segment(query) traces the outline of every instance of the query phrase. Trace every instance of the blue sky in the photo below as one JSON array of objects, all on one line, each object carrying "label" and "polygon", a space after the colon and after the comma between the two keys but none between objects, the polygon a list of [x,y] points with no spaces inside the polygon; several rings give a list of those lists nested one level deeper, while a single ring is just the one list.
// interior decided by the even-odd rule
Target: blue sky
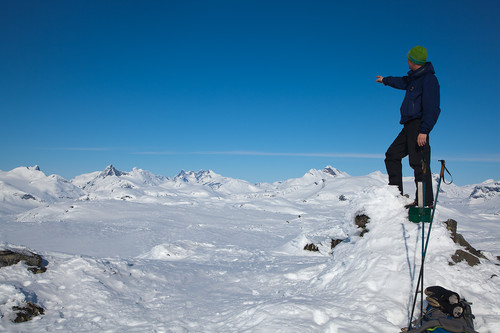
[{"label": "blue sky", "polygon": [[[271,182],[301,176],[310,169],[332,165],[352,175],[363,175],[379,170],[385,173],[384,153],[400,130],[398,109],[405,93],[374,82],[376,75],[405,75],[407,71],[406,52],[415,45],[426,46],[441,86],[441,115],[430,137],[434,172],[439,172],[438,159],[445,159],[458,185],[477,183],[490,178],[500,179],[500,30],[498,1],[217,1],[44,1],[4,0],[0,3],[0,102],[1,120],[0,170],[8,170],[20,166],[38,164],[46,174],[58,174],[69,180],[78,174],[102,170],[110,163],[124,171],[137,167],[170,177],[182,170],[211,169],[225,176],[256,182]],[[404,159],[405,175],[413,175]]]}]

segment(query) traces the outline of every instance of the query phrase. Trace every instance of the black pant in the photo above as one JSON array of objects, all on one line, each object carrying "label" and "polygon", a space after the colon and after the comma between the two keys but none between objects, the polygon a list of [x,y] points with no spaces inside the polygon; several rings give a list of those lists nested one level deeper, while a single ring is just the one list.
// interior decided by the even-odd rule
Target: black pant
[{"label": "black pant", "polygon": [[[405,124],[402,130],[386,152],[385,164],[389,178],[389,185],[397,185],[402,195],[403,193],[402,170],[402,164],[401,162],[404,157],[409,156],[409,163],[414,172],[415,184],[421,181],[425,182],[425,206],[429,206],[433,204],[434,196],[433,198],[432,180],[430,166],[430,154],[429,136],[428,136],[426,145],[420,148],[417,143],[418,130],[420,125],[420,119],[414,119]],[[424,180],[423,163],[421,162],[425,162],[426,171]],[[418,192],[414,197],[418,198]]]}]

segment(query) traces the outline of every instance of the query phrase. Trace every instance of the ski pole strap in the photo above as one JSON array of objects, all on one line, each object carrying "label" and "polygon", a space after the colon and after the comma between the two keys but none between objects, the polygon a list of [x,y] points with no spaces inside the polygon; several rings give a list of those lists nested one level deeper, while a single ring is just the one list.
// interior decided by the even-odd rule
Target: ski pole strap
[{"label": "ski pole strap", "polygon": [[[448,185],[452,183],[453,183],[453,177],[449,171],[446,167],[445,164],[445,160],[439,160],[440,163],[441,161],[441,168],[440,175],[440,179],[442,179],[444,183]],[[452,179],[448,182],[447,183],[445,179],[444,178],[444,171],[446,171],[450,177]]]}]

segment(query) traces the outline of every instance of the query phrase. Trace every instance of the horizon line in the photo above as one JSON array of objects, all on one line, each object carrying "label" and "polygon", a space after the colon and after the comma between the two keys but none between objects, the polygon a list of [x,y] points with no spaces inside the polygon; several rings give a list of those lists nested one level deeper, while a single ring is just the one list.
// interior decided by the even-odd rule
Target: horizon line
[{"label": "horizon line", "polygon": [[[302,152],[277,152],[251,151],[233,150],[231,151],[193,151],[189,152],[169,151],[141,151],[129,152],[129,154],[138,155],[215,155],[238,156],[257,156],[280,157],[330,157],[343,158],[366,159],[381,159],[385,158],[385,154],[381,153],[347,153],[325,152],[312,153]],[[453,161],[472,162],[500,163],[500,155],[494,154],[489,155],[482,155],[465,157],[461,156],[446,156],[442,158],[435,157],[431,160],[437,161],[441,159]],[[99,152],[118,150],[125,152],[127,148],[93,147],[54,147],[50,148],[44,148],[51,150]]]},{"label": "horizon line", "polygon": [[133,154],[142,155],[224,155],[257,156],[268,156],[311,157],[339,157],[362,158],[376,159],[385,157],[383,154],[376,154],[354,153],[308,153],[278,152],[273,152],[251,151],[210,151],[202,152],[204,151],[185,152],[163,151],[147,151],[143,152],[133,152]]},{"label": "horizon line", "polygon": [[[205,151],[207,152],[200,151],[186,152],[164,151],[146,151],[142,152],[134,152],[131,154],[144,155],[221,155],[260,156],[307,157],[331,157],[348,158],[371,159],[385,158],[385,154],[379,153],[369,154],[371,153],[335,153],[329,152],[315,153],[293,152],[273,152],[251,151]],[[449,156],[440,159],[455,161],[472,162],[483,162],[500,163],[500,156],[494,155],[487,156],[466,157],[456,156]],[[438,158],[434,158],[433,161],[438,161]]]}]

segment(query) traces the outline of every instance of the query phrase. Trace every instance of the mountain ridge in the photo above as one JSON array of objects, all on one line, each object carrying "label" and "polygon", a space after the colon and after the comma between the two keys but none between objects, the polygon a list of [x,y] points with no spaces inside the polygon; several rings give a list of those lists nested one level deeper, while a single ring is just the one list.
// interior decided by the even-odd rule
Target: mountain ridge
[{"label": "mountain ridge", "polygon": [[[39,166],[14,168],[10,171],[0,171],[0,200],[6,203],[7,207],[6,211],[19,211],[48,203],[53,203],[63,200],[97,200],[101,199],[130,200],[142,202],[156,200],[173,196],[181,196],[186,198],[211,195],[248,197],[263,196],[283,196],[297,199],[315,196],[330,200],[335,190],[329,185],[334,179],[337,184],[348,182],[354,177],[330,165],[320,170],[310,169],[302,177],[271,183],[262,183],[252,184],[244,180],[222,176],[211,170],[188,171],[182,170],[173,178],[157,175],[145,170],[134,167],[130,172],[121,171],[111,164],[103,170],[79,175],[69,181],[57,175],[45,175]],[[500,197],[500,181],[488,180],[479,184],[460,187],[454,185],[445,189],[450,195],[463,197],[467,195],[470,200],[479,200],[492,201],[491,208],[493,210],[495,199]],[[386,176],[379,171],[361,177],[374,178],[381,183]],[[333,196],[344,196],[341,192]],[[437,182],[437,174],[433,181]],[[411,183],[411,178],[406,178]],[[330,187],[329,191],[324,189]]]}]

